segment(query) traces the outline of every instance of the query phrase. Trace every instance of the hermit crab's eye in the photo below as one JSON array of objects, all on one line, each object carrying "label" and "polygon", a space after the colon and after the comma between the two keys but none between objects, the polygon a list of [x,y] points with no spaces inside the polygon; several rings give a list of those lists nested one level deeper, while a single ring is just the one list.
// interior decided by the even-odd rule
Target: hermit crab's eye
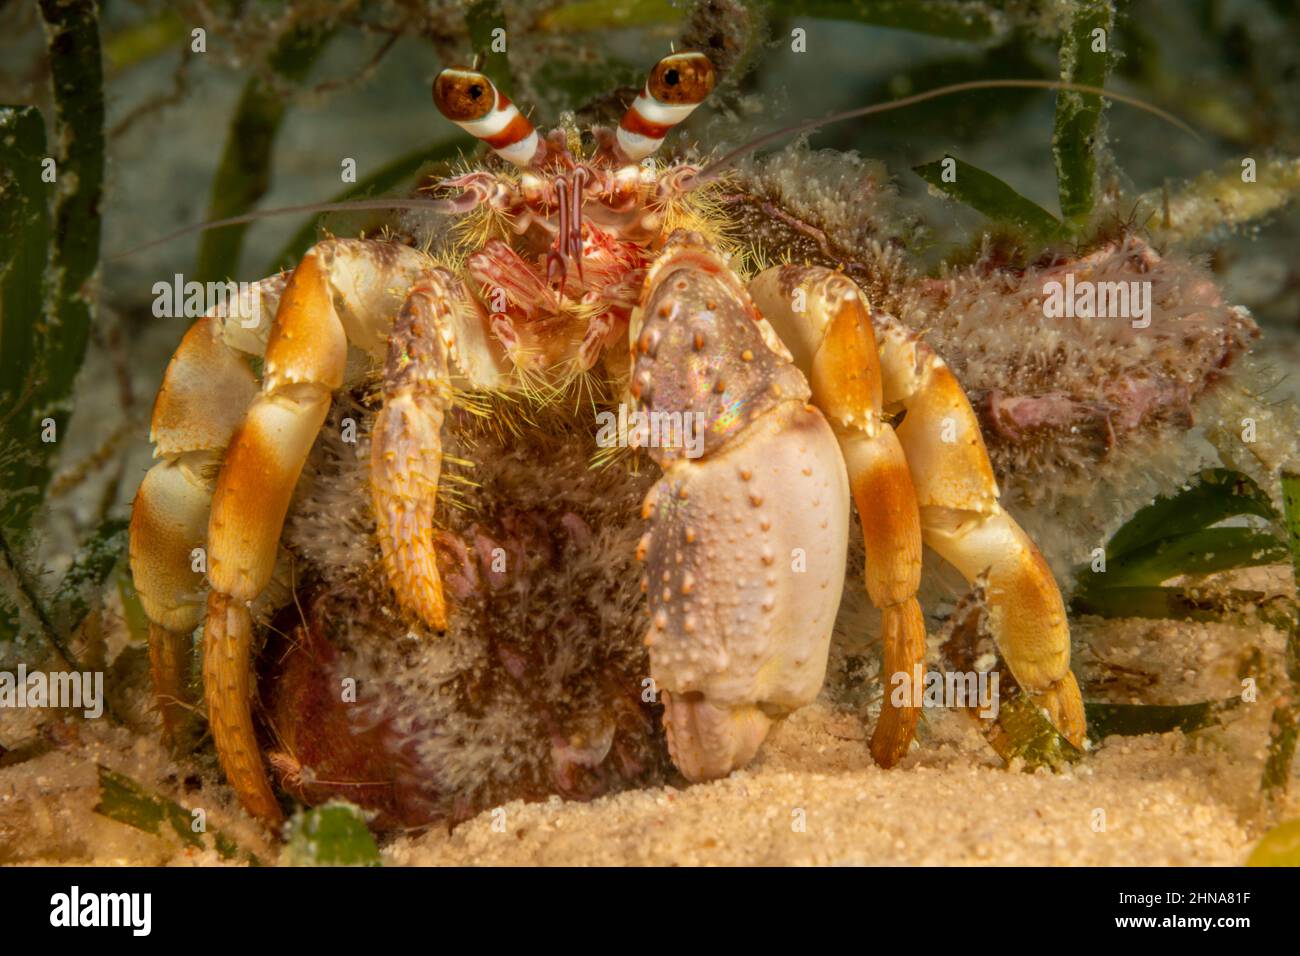
[{"label": "hermit crab's eye", "polygon": [[454,122],[461,123],[482,119],[496,106],[497,92],[490,80],[483,74],[467,69],[453,67],[440,72],[434,81],[433,96],[435,104],[443,115]]},{"label": "hermit crab's eye", "polygon": [[646,89],[655,99],[664,104],[698,105],[707,97],[714,87],[715,75],[712,64],[704,54],[696,52],[674,53],[660,60],[651,72]]},{"label": "hermit crab's eye", "polygon": [[617,135],[620,148],[630,160],[637,161],[654,152],[672,127],[685,120],[713,89],[716,76],[712,64],[703,53],[687,51],[664,56],[654,67],[643,90],[623,117]]},{"label": "hermit crab's eye", "polygon": [[533,126],[485,75],[469,68],[451,67],[439,73],[433,84],[433,99],[440,112],[472,135],[487,143],[499,156],[517,165],[527,167],[538,152],[539,138]]}]

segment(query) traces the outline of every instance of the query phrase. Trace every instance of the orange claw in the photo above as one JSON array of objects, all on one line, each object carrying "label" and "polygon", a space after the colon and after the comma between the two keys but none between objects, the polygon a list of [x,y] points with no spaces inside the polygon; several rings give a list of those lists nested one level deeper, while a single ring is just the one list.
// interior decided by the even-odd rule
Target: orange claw
[{"label": "orange claw", "polygon": [[441,459],[440,431],[443,414],[410,394],[389,397],[374,422],[371,461],[372,500],[385,572],[397,600],[435,630],[445,630],[447,622],[446,604],[434,549],[433,511]]},{"label": "orange claw", "polygon": [[262,763],[251,716],[251,621],[248,604],[260,595],[272,578],[283,524],[302,467],[329,409],[332,391],[342,385],[348,341],[332,301],[325,252],[313,251],[302,260],[290,279],[274,321],[265,356],[263,386],[229,443],[213,495],[208,531],[210,593],[205,628],[205,688],[214,740],[222,767],[247,810],[271,826],[283,819]]},{"label": "orange claw", "polygon": [[[814,400],[836,429],[863,525],[867,592],[884,616],[884,670],[887,694],[870,748],[879,763],[889,767],[904,755],[919,716],[914,707],[894,707],[890,692],[895,674],[912,675],[925,656],[924,622],[914,598],[920,579],[922,540],[974,582],[984,583],[993,611],[994,636],[1015,678],[1039,701],[1068,740],[1081,745],[1085,727],[1081,696],[1069,667],[1069,631],[1058,587],[1035,545],[998,503],[998,489],[973,410],[953,373],[918,336],[886,315],[873,314],[862,292],[845,276],[821,268],[788,266],[767,270],[750,285],[757,304],[810,376]],[[880,417],[882,407],[907,409],[896,431]]]},{"label": "orange claw", "polygon": [[885,696],[878,721],[870,741],[870,750],[875,761],[884,768],[894,767],[905,755],[914,737],[922,708],[910,705],[896,706],[892,699],[895,684],[891,675],[904,674],[911,680],[918,667],[923,667],[926,649],[924,618],[916,598],[912,597],[901,603],[882,609],[883,673],[885,677]]},{"label": "orange claw", "polygon": [[1078,748],[1083,748],[1086,731],[1086,716],[1079,686],[1073,673],[1068,671],[1064,676],[1045,691],[1035,696],[1035,701],[1045,709],[1050,719],[1065,738]]},{"label": "orange claw", "polygon": [[271,788],[256,740],[251,711],[251,620],[247,606],[228,595],[213,590],[209,597],[205,634],[204,675],[210,725],[221,766],[244,807],[269,826],[276,827],[284,821],[283,812]]},{"label": "orange claw", "polygon": [[[382,537],[414,554],[394,576],[398,597],[436,627],[444,626],[446,613],[433,556],[431,516],[440,459],[438,431],[449,394],[448,363],[473,388],[499,388],[509,370],[503,352],[493,345],[479,305],[450,273],[435,268],[426,253],[405,246],[367,240],[327,240],[312,247],[289,277],[264,278],[226,310],[216,309],[194,324],[169,365],[151,420],[160,462],[147,474],[133,505],[130,564],[151,625],[151,660],[166,732],[175,736],[185,687],[184,638],[206,616],[205,676],[208,709],[219,759],[246,809],[271,825],[283,819],[262,763],[251,712],[251,603],[261,600],[274,575],[283,525],[304,464],[345,375],[350,345],[379,358],[390,336],[392,314],[410,292],[409,322],[399,330],[385,385],[388,402],[378,427],[397,435],[388,445],[404,479],[377,483],[395,502],[379,509]],[[260,388],[245,355],[263,356]],[[380,471],[389,459],[379,441]]]},{"label": "orange claw", "polygon": [[450,406],[448,370],[452,340],[446,324],[452,288],[438,271],[413,289],[395,323],[389,343],[383,404],[372,429],[371,470],[372,501],[385,571],[398,601],[439,632],[446,628],[447,616],[442,584],[436,561],[433,518],[441,463],[441,430],[446,408]]},{"label": "orange claw", "polygon": [[[750,287],[766,316],[809,370],[814,401],[832,424],[847,468],[851,490],[860,515],[866,556],[863,580],[872,603],[882,611],[884,701],[869,745],[874,759],[883,767],[892,767],[905,755],[913,739],[921,708],[893,703],[896,674],[913,681],[917,668],[924,666],[926,640],[924,619],[915,595],[920,583],[922,549],[920,516],[912,474],[896,433],[881,417],[884,379],[867,304],[861,291],[845,276],[822,268],[787,266],[763,272]],[[804,309],[793,307],[797,297],[803,300]]]}]

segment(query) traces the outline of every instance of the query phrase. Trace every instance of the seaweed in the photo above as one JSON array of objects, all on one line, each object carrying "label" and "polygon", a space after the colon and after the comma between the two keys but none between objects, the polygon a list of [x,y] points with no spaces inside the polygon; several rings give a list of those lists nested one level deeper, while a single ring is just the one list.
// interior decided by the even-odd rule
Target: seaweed
[{"label": "seaweed", "polygon": [[288,825],[289,832],[280,860],[281,865],[304,866],[349,866],[376,867],[381,865],[379,853],[362,812],[352,804],[340,801],[334,801],[316,808],[298,812]]},{"label": "seaweed", "polygon": [[100,239],[100,207],[104,173],[104,100],[96,2],[43,0],[39,7],[46,26],[54,114],[54,155],[47,155],[44,118],[35,107],[0,107],[0,269],[0,469],[0,641],[35,632],[44,636],[68,659],[67,639],[90,605],[82,590],[87,565],[100,570],[107,559],[104,546],[120,545],[121,538],[93,536],[58,590],[54,608],[46,608],[38,573],[27,566],[33,559],[32,531],[50,480],[59,440],[68,423],[74,382],[84,359],[94,319]]},{"label": "seaweed", "polygon": [[1219,724],[1224,713],[1240,706],[1243,702],[1240,696],[1177,705],[1123,704],[1088,702],[1085,706],[1089,739],[1099,742],[1112,735],[1133,736],[1174,732],[1190,733]]},{"label": "seaweed", "polygon": [[[1300,732],[1300,608],[1293,606],[1286,630],[1285,668],[1288,685],[1275,706],[1270,721],[1270,739],[1260,787],[1268,798],[1279,801],[1287,793]],[[1300,588],[1300,474],[1284,471],[1281,480],[1290,557],[1296,586]]]},{"label": "seaweed", "polygon": [[0,423],[3,427],[0,450],[0,532],[17,543],[25,535],[32,515],[41,502],[43,486],[49,481],[52,448],[38,440],[43,409],[35,403],[43,364],[37,356],[44,313],[51,233],[50,198],[52,191],[42,180],[42,166],[46,156],[45,123],[37,107],[0,107],[0,231],[0,366]]},{"label": "seaweed", "polygon": [[946,155],[944,159],[914,167],[914,171],[936,190],[971,207],[997,223],[1008,224],[1028,234],[1036,243],[1044,244],[1062,236],[1062,224],[1051,214],[1020,194],[1000,179],[954,157]]},{"label": "seaweed", "polygon": [[[1279,606],[1261,593],[1229,588],[1206,589],[1192,584],[1165,586],[1171,578],[1274,564],[1286,560],[1291,551],[1279,529],[1280,518],[1271,500],[1252,478],[1226,468],[1205,469],[1179,491],[1162,496],[1140,510],[1111,537],[1098,559],[1077,569],[1072,612],[1107,617],[1144,617],[1195,620],[1223,620],[1255,611],[1278,621],[1277,614],[1289,615],[1290,606]],[[1264,527],[1220,524],[1244,518],[1264,519]]]},{"label": "seaweed", "polygon": [[100,793],[100,799],[94,808],[95,812],[107,818],[161,838],[178,841],[181,846],[199,851],[213,849],[224,860],[240,860],[255,865],[261,865],[259,858],[220,830],[207,830],[205,816],[170,799],[150,791],[132,778],[102,765],[97,765]]},{"label": "seaweed", "polygon": [[[275,139],[288,111],[285,92],[260,75],[247,81],[230,124],[221,160],[212,183],[207,218],[214,220],[237,216],[252,209],[269,188]],[[292,84],[304,79],[332,34],[332,30],[315,25],[291,28],[281,39],[268,63],[273,74]],[[237,273],[246,224],[205,232],[199,251],[195,277],[201,282],[226,280]]]},{"label": "seaweed", "polygon": [[[1160,497],[1138,512],[1112,536],[1104,550],[1103,560],[1078,569],[1078,584],[1070,606],[1074,613],[1114,618],[1133,617],[1203,621],[1258,620],[1281,628],[1287,635],[1285,668],[1289,685],[1272,713],[1269,746],[1260,789],[1267,798],[1285,794],[1296,747],[1300,658],[1300,610],[1295,593],[1275,596],[1239,588],[1164,584],[1169,578],[1290,562],[1300,570],[1300,477],[1286,472],[1281,477],[1285,514],[1279,514],[1270,497],[1249,476],[1219,467],[1202,472],[1179,491]],[[1247,518],[1263,520],[1264,527],[1220,526],[1220,522]],[[1198,720],[1195,711],[1188,711],[1187,720]],[[1215,711],[1207,705],[1206,720]]]},{"label": "seaweed", "polygon": [[[1099,95],[1062,89],[1058,94],[1053,140],[1061,215],[1072,229],[1078,230],[1087,224],[1095,203],[1098,157],[1102,142],[1102,115],[1105,103]],[[1060,76],[1063,81],[1102,88],[1109,74],[1113,58],[1109,38],[1114,24],[1114,5],[1106,0],[1084,0],[1074,5],[1068,30],[1063,38],[1060,55]]]},{"label": "seaweed", "polygon": [[1007,18],[986,3],[963,0],[787,0],[779,5],[783,15],[854,21],[964,41],[986,41],[1002,35],[1007,27]]}]

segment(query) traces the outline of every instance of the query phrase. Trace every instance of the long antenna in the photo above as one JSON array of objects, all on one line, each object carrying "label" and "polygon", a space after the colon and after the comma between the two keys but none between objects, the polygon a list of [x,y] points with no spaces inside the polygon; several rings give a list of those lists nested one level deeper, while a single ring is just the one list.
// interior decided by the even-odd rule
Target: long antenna
[{"label": "long antenna", "polygon": [[[852,109],[792,125],[761,135],[734,149],[707,165],[689,181],[689,189],[717,178],[721,172],[748,154],[787,137],[815,130],[834,123],[888,112],[958,93],[991,89],[1037,89],[1085,93],[1121,102],[1156,116],[1201,142],[1201,138],[1194,129],[1174,115],[1141,99],[1090,85],[1048,80],[1022,79],[969,81],[940,87],[891,101]],[[300,205],[251,211],[242,215],[196,224],[108,257],[118,259],[145,251],[197,232],[253,222],[281,215],[314,213],[405,209],[444,214],[463,212],[464,207],[459,198],[442,199],[392,198]]]},{"label": "long antenna", "polygon": [[1121,102],[1157,116],[1200,142],[1201,138],[1191,127],[1177,117],[1141,99],[1090,85],[1061,81],[1026,79],[1002,79],[969,81],[935,88],[895,100],[852,109],[785,127],[762,135],[732,150],[704,167],[690,182],[691,187],[717,178],[723,170],[745,156],[765,146],[790,136],[812,131],[833,123],[883,113],[959,93],[991,89],[1038,89],[1086,93]]},{"label": "long antenna", "polygon": [[367,211],[400,209],[423,210],[435,213],[452,214],[461,210],[455,199],[393,198],[389,199],[361,200],[331,203],[309,204],[254,211],[237,216],[200,223],[186,227],[163,237],[109,256],[110,259],[119,259],[153,248],[190,234],[207,230],[252,222],[281,215],[327,212]]}]

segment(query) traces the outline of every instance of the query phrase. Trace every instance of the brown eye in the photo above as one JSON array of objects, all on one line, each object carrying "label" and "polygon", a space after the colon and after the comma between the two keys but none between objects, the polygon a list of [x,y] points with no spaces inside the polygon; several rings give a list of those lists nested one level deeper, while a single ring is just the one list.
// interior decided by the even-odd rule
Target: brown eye
[{"label": "brown eye", "polygon": [[466,68],[452,67],[439,73],[433,84],[433,101],[443,115],[454,122],[468,122],[483,118],[496,106],[497,96],[494,86],[485,75]]},{"label": "brown eye", "polygon": [[715,75],[712,64],[704,54],[697,52],[683,52],[669,55],[658,62],[651,72],[648,83],[649,92],[658,101],[665,104],[697,105],[705,99],[714,87]]}]

